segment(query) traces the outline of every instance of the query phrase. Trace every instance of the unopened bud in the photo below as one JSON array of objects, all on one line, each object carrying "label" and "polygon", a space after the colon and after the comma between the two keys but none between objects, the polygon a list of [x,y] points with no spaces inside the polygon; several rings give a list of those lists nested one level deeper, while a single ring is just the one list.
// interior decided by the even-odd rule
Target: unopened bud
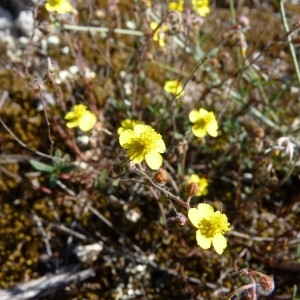
[{"label": "unopened bud", "polygon": [[188,220],[186,216],[184,214],[180,213],[176,213],[176,216],[170,217],[167,220],[167,227],[170,229],[178,229],[183,227],[187,225],[188,224]]},{"label": "unopened bud", "polygon": [[169,179],[169,175],[166,170],[162,169],[160,169],[154,176],[154,180],[158,183],[164,183],[168,181]]},{"label": "unopened bud", "polygon": [[270,276],[265,275],[261,275],[257,281],[257,293],[260,295],[268,296],[269,295],[274,291],[275,286],[274,279]]},{"label": "unopened bud", "polygon": [[128,163],[127,165],[128,158],[126,154],[125,153],[121,153],[117,159],[115,163],[114,161],[112,168],[113,172],[117,175],[120,175],[128,171]]},{"label": "unopened bud", "polygon": [[189,196],[194,196],[198,194],[199,190],[199,185],[196,183],[189,183],[187,186],[187,192]]}]

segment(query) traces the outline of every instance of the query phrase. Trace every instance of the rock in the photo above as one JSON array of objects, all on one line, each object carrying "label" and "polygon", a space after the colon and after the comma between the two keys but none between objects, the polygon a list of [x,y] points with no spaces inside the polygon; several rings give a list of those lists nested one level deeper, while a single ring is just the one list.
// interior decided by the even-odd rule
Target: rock
[{"label": "rock", "polygon": [[[12,35],[22,36],[23,35],[28,36],[32,35],[34,22],[33,14],[32,10],[34,6],[34,2],[30,0],[0,0],[0,31],[5,31],[6,34],[8,30]],[[3,34],[0,33],[0,39]]]}]

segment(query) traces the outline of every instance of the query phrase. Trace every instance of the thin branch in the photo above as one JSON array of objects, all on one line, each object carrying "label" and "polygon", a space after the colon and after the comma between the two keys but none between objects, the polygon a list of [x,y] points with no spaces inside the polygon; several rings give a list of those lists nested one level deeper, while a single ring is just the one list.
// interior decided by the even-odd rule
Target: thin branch
[{"label": "thin branch", "polygon": [[194,69],[184,83],[182,89],[175,95],[174,96],[170,104],[170,108],[172,108],[172,105],[178,95],[180,95],[184,90],[186,86],[191,79],[192,77],[198,69],[208,58],[208,56],[205,56],[195,67]]},{"label": "thin branch", "polygon": [[53,253],[51,249],[51,247],[48,236],[39,217],[35,214],[33,216],[33,220],[35,221],[39,231],[43,238],[47,254],[50,257],[52,257]]},{"label": "thin branch", "polygon": [[69,267],[65,270],[57,274],[46,275],[38,279],[32,280],[26,283],[21,284],[12,289],[8,290],[0,290],[0,296],[1,300],[21,300],[40,299],[47,296],[55,294],[56,292],[73,283],[76,283],[84,281],[89,278],[96,276],[95,270],[91,268],[86,270],[79,270],[81,265],[77,264]]},{"label": "thin branch", "polygon": [[45,105],[43,96],[42,92],[41,87],[37,80],[35,82],[38,86],[40,97],[41,102],[43,109],[44,114],[47,125],[48,131],[48,138],[50,142],[50,154],[53,155],[53,152],[54,142],[51,136],[51,125],[48,118]]},{"label": "thin branch", "polygon": [[188,204],[185,202],[179,197],[174,195],[170,192],[158,185],[154,183],[150,177],[143,171],[135,167],[132,167],[131,170],[139,174],[143,177],[148,180],[151,185],[162,192],[163,193],[169,198],[173,200],[183,207],[188,210],[190,208]]},{"label": "thin branch", "polygon": [[129,35],[143,37],[145,36],[144,32],[135,30],[127,29],[116,28],[112,29],[105,27],[96,27],[86,26],[82,26],[67,24],[63,24],[59,25],[59,27],[64,30],[77,31],[89,32],[106,33],[114,33],[124,35]]},{"label": "thin branch", "polygon": [[60,161],[64,161],[64,159],[55,157],[36,150],[34,150],[29,147],[15,135],[12,131],[4,122],[0,116],[0,122],[1,124],[4,128],[15,140],[18,144],[27,150],[39,156],[53,160]]}]

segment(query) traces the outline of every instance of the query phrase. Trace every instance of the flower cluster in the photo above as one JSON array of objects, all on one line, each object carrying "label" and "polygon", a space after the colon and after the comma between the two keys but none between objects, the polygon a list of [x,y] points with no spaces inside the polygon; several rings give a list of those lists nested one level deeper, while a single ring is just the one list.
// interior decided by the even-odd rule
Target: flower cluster
[{"label": "flower cluster", "polygon": [[198,229],[196,232],[196,239],[199,246],[204,249],[209,249],[212,245],[218,254],[222,254],[224,250],[227,246],[227,241],[223,234],[230,230],[230,225],[228,221],[227,216],[219,211],[214,212],[214,208],[208,204],[200,203],[197,208],[193,208],[189,209],[188,213],[188,217],[192,224]]},{"label": "flower cluster", "polygon": [[46,4],[45,5],[46,10],[50,12],[56,12],[60,14],[64,14],[73,12],[74,10],[74,9],[71,3],[67,0],[47,0]]},{"label": "flower cluster", "polygon": [[195,135],[196,136],[201,138],[207,135],[208,134],[213,137],[217,137],[218,135],[218,124],[215,116],[213,112],[210,112],[202,108],[199,109],[201,110],[192,110],[189,115],[189,118],[192,123],[194,123],[192,130]]},{"label": "flower cluster", "polygon": [[150,168],[154,170],[158,170],[162,164],[163,159],[160,153],[164,153],[166,151],[166,147],[161,135],[159,134],[149,125],[137,124],[131,129],[127,129],[121,132],[119,136],[119,142],[121,146],[126,150],[127,154],[132,162],[137,163],[141,163],[144,159]]},{"label": "flower cluster", "polygon": [[72,111],[68,112],[65,116],[65,120],[69,121],[66,124],[68,128],[71,128],[78,127],[83,131],[88,131],[92,129],[96,123],[97,119],[96,115],[90,111],[89,111],[85,105],[81,104],[74,106]]}]

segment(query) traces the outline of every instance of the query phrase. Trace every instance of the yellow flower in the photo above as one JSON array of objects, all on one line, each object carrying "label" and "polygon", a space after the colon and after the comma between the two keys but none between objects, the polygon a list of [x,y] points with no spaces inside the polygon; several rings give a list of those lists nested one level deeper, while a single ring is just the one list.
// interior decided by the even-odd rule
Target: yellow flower
[{"label": "yellow flower", "polygon": [[68,120],[67,124],[66,124],[68,128],[73,128],[78,126],[82,131],[87,131],[91,130],[94,126],[97,120],[96,115],[90,111],[89,111],[85,105],[81,104],[74,106],[72,111],[68,112],[65,116],[65,120]]},{"label": "yellow flower", "polygon": [[203,137],[208,134],[213,137],[217,137],[218,135],[218,124],[215,116],[213,112],[210,112],[202,108],[198,111],[199,110],[192,110],[189,115],[190,122],[194,123],[194,124],[192,128],[193,133],[198,137]]},{"label": "yellow flower", "polygon": [[168,4],[168,7],[170,11],[174,11],[183,12],[184,2],[184,0],[180,0],[178,1],[173,1]]},{"label": "yellow flower", "polygon": [[121,147],[127,150],[127,154],[131,160],[135,163],[140,163],[145,159],[147,164],[151,169],[155,170],[159,169],[162,164],[163,159],[160,153],[164,153],[166,151],[166,147],[161,135],[156,132],[151,126],[139,124],[132,129],[128,129],[122,132],[119,137],[119,140]]},{"label": "yellow flower", "polygon": [[159,24],[156,22],[151,22],[150,25],[151,29],[155,31],[153,35],[153,40],[157,42],[158,42],[159,46],[161,47],[165,47],[165,33],[168,29],[168,25],[164,24],[162,24],[157,30],[157,28]]},{"label": "yellow flower", "polygon": [[189,176],[188,184],[192,183],[196,183],[199,187],[199,191],[197,192],[196,196],[200,196],[205,195],[208,193],[207,186],[208,188],[208,182],[206,178],[201,178],[197,175],[195,174],[193,174]]},{"label": "yellow flower", "polygon": [[177,80],[168,80],[170,81],[166,81],[164,85],[164,90],[169,93],[176,95],[177,95],[176,98],[178,98],[184,95],[184,92],[182,84]]},{"label": "yellow flower", "polygon": [[204,249],[210,249],[211,243],[218,254],[222,254],[224,250],[227,246],[227,241],[224,236],[224,233],[230,230],[230,225],[228,221],[227,216],[219,211],[214,212],[214,208],[208,204],[200,203],[197,208],[193,208],[189,209],[188,213],[188,217],[192,224],[198,229],[196,232],[196,239],[199,246]]},{"label": "yellow flower", "polygon": [[144,0],[142,1],[145,6],[149,8],[153,7],[152,6],[152,1],[150,0]]},{"label": "yellow flower", "polygon": [[118,132],[119,135],[123,132],[128,129],[132,129],[133,131],[134,126],[140,124],[142,124],[142,122],[138,120],[137,120],[126,119],[121,122],[121,127],[119,127],[117,132]]},{"label": "yellow flower", "polygon": [[47,0],[46,4],[45,5],[46,10],[50,12],[54,11],[60,14],[62,14],[69,13],[74,11],[74,9],[71,3],[67,0]]},{"label": "yellow flower", "polygon": [[192,0],[192,5],[194,10],[202,17],[203,17],[210,13],[210,9],[208,5],[209,5],[209,0]]}]

